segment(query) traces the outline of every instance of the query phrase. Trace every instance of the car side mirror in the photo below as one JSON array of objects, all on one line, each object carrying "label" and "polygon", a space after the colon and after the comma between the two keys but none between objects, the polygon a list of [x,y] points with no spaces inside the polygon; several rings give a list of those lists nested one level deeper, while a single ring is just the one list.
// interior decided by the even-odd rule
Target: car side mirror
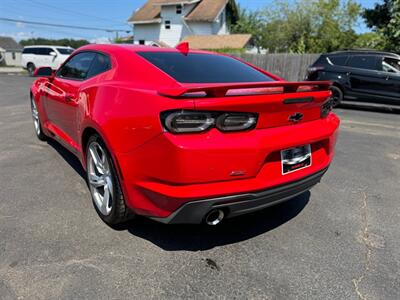
[{"label": "car side mirror", "polygon": [[38,67],[34,72],[34,76],[37,77],[47,77],[49,78],[53,76],[53,71],[51,67]]},{"label": "car side mirror", "polygon": [[55,51],[51,51],[49,54],[52,56],[57,56],[57,53]]}]

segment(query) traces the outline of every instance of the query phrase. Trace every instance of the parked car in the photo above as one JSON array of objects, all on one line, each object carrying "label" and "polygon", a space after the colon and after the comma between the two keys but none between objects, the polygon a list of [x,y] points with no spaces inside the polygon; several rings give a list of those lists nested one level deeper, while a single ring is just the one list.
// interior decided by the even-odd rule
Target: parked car
[{"label": "parked car", "polygon": [[36,46],[25,46],[22,52],[21,63],[22,67],[28,70],[29,74],[32,75],[37,67],[50,67],[54,70],[58,69],[61,64],[65,61],[74,50],[74,49],[70,47],[58,46],[43,46],[40,45]]},{"label": "parked car", "polygon": [[214,226],[223,219],[254,211],[294,197],[308,190],[319,181],[332,161],[339,122],[338,118],[331,112],[329,82],[288,82],[230,56],[208,52],[146,46],[120,45],[88,45],[79,49],[54,73],[49,67],[39,68],[35,73],[39,77],[31,86],[31,108],[37,137],[41,140],[53,137],[78,157],[87,173],[87,180],[95,208],[105,223],[116,224],[136,215],[143,215],[165,223],[206,223]]},{"label": "parked car", "polygon": [[308,69],[306,80],[331,80],[333,83],[332,90],[334,105],[339,105],[343,100],[348,101],[353,101],[376,104],[387,106],[396,106],[400,105],[400,55],[392,53],[367,50],[350,50],[346,51],[339,51],[321,55]]}]

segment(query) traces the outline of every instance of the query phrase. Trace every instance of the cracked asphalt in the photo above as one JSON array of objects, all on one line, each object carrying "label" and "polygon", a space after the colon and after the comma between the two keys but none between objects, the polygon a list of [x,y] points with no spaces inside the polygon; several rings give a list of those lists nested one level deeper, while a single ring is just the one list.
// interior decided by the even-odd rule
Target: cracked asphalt
[{"label": "cracked asphalt", "polygon": [[31,77],[1,75],[0,80],[0,299],[89,299],[210,298],[227,299],[238,298],[261,299],[400,299],[400,115],[377,112],[342,109],[335,110],[343,120],[335,160],[320,184],[307,193],[280,205],[249,215],[227,221],[216,227],[192,226],[167,226],[144,219],[139,219],[117,229],[110,228],[99,219],[92,206],[89,193],[78,161],[55,142],[43,143],[36,139],[31,119],[28,96]]}]

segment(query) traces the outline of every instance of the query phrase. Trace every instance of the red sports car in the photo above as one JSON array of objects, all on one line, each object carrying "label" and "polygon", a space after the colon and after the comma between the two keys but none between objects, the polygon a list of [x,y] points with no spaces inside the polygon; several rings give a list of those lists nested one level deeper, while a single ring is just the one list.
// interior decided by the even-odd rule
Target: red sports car
[{"label": "red sports car", "polygon": [[329,82],[287,82],[278,77],[231,56],[201,51],[188,50],[183,44],[174,49],[127,45],[89,45],[76,50],[55,73],[49,68],[44,67],[36,70],[37,79],[31,87],[31,104],[35,130],[39,139],[54,138],[78,157],[87,173],[87,180],[95,208],[102,219],[109,224],[120,223],[136,215],[142,215],[166,223],[202,223],[216,225],[223,219],[258,210],[291,198],[308,190],[319,181],[332,160],[340,120],[331,112]]}]

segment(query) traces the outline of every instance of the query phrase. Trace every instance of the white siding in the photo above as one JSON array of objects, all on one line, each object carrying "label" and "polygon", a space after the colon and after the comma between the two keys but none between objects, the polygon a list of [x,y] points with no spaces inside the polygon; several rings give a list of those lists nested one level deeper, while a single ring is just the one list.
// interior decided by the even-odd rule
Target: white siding
[{"label": "white siding", "polygon": [[216,35],[229,34],[229,32],[226,25],[226,18],[225,9],[224,9],[214,22],[210,23],[211,22],[191,22],[187,24],[189,24],[191,28],[193,33],[191,34],[200,35]]},{"label": "white siding", "polygon": [[[160,40],[166,43],[171,46],[174,46],[179,43],[184,36],[191,34],[190,30],[183,19],[194,7],[194,3],[190,5],[184,5],[181,14],[176,14],[176,5],[170,5],[162,7],[161,14],[162,22],[160,32]],[[165,29],[165,21],[170,21],[170,29]]]},{"label": "white siding", "polygon": [[217,19],[213,24],[213,34],[224,35],[224,34],[228,34],[230,33],[227,27],[226,22],[226,9],[224,9],[220,14]]},{"label": "white siding", "polygon": [[[147,45],[154,41],[162,41],[170,46],[174,46],[180,42],[185,37],[189,35],[202,35],[225,34],[229,34],[229,31],[226,25],[226,12],[225,8],[215,22],[185,22],[184,17],[190,13],[197,4],[191,4],[189,5],[184,5],[181,14],[176,14],[176,5],[164,5],[161,9],[161,16],[162,22],[154,24],[138,24],[134,25],[134,43],[138,45],[140,40],[144,40]],[[170,21],[170,28],[166,30],[166,21]]]},{"label": "white siding", "polygon": [[160,24],[156,23],[158,24],[138,24],[134,26],[134,43],[137,44],[139,43],[139,40],[145,40],[147,45],[149,41],[159,41],[160,39]]},{"label": "white siding", "polygon": [[[161,10],[161,16],[162,22],[160,32],[160,40],[167,44],[171,46],[175,46],[179,42],[181,37],[183,24],[181,19],[183,14],[176,14],[176,5],[170,5],[168,6],[163,6]],[[166,24],[165,26],[166,21],[170,21],[170,29],[166,29]]]},{"label": "white siding", "polygon": [[195,35],[209,35],[213,34],[213,24],[208,22],[188,22],[189,25],[192,30],[192,34]]},{"label": "white siding", "polygon": [[21,52],[15,52],[11,51],[9,52],[2,52],[2,55],[4,55],[4,61],[7,66],[21,66]]}]

